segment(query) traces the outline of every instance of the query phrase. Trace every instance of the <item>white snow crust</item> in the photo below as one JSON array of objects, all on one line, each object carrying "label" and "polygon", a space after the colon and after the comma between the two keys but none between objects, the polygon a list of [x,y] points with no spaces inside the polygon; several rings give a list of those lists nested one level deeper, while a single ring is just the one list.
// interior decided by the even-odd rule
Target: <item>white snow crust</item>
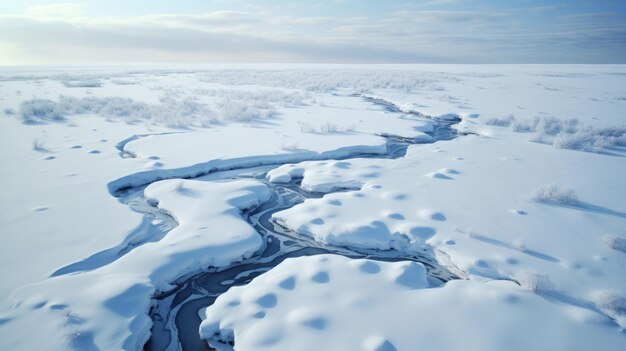
[{"label": "white snow crust", "polygon": [[602,339],[602,350],[620,350],[624,344],[623,336],[618,330],[605,327],[611,322],[583,309],[550,302],[521,288],[512,282],[496,281],[485,283],[457,280],[436,288],[429,287],[424,266],[413,262],[378,262],[365,259],[356,260],[334,255],[321,255],[287,260],[245,286],[232,288],[204,311],[206,315],[200,329],[201,336],[224,350],[231,349],[227,342],[234,340],[234,350],[409,350],[419,348],[434,350],[536,350],[548,348],[554,350],[588,350],[598,346],[597,341]]},{"label": "white snow crust", "polygon": [[[355,349],[414,349],[418,345],[446,348],[447,342],[476,349],[596,349],[625,349],[626,303],[626,221],[625,151],[626,68],[616,65],[269,65],[180,68],[95,67],[85,68],[0,68],[0,330],[0,350],[138,350],[149,339],[151,323],[148,313],[156,293],[170,290],[175,282],[211,266],[225,267],[254,255],[264,240],[241,216],[241,212],[266,202],[272,193],[263,180],[229,180],[218,171],[263,165],[272,168],[265,180],[274,183],[301,182],[305,190],[326,195],[275,214],[276,221],[323,244],[429,256],[462,278],[436,288],[424,285],[412,290],[395,283],[391,277],[406,263],[375,263],[382,271],[369,275],[355,271],[362,261],[331,257],[290,260],[253,281],[248,288],[234,288],[218,300],[203,328],[204,338],[217,331],[227,336],[228,328],[215,328],[216,321],[232,324],[236,347],[262,348],[258,340],[276,335],[275,344],[290,349],[302,344]],[[390,135],[425,142],[432,141],[437,120],[460,120],[457,139],[409,147],[407,155],[396,159],[371,159],[388,151],[384,136]],[[255,304],[242,302],[237,314],[223,316],[227,297],[264,288],[280,297],[262,320],[246,313]],[[163,233],[169,221],[155,220],[132,211],[122,198],[133,190],[154,204],[147,210],[172,217],[178,226]],[[323,329],[303,327],[318,312],[305,310],[307,298],[328,315]],[[298,280],[294,290],[275,290],[272,279],[287,271]],[[370,296],[371,312],[354,304],[338,305],[342,298]],[[312,282],[306,274],[326,270],[329,283]],[[374,329],[366,335],[355,329],[368,325]],[[371,295],[378,289],[387,293],[386,298]],[[258,333],[250,330],[257,322],[263,325]],[[419,343],[409,335],[423,335]]]}]

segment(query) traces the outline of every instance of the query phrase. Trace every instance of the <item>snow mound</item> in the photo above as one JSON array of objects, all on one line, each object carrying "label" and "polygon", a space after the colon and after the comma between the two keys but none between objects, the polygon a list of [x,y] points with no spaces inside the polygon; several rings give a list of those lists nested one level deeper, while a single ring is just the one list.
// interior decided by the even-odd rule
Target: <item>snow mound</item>
[{"label": "snow mound", "polygon": [[[239,350],[413,350],[418,344],[422,349],[437,350],[536,350],[548,348],[552,350],[586,350],[596,347],[600,339],[604,350],[618,350],[626,346],[626,338],[610,324],[608,318],[581,309],[552,303],[519,287],[512,282],[496,281],[484,284],[470,281],[452,281],[439,288],[430,288],[427,282],[425,266],[412,262],[380,262],[364,259],[352,259],[335,255],[322,255],[288,259],[270,271],[256,278],[246,286],[231,288],[206,309],[199,334],[211,344],[225,350],[233,347]],[[607,304],[611,306],[616,304],[611,300]]]},{"label": "snow mound", "polygon": [[[608,155],[592,153],[574,153],[530,143],[519,134],[508,132],[506,140],[468,136],[450,141],[445,144],[412,145],[404,158],[393,160],[355,159],[338,162],[330,161],[282,166],[267,174],[270,180],[300,177],[305,188],[325,192],[339,190],[335,185],[354,184],[357,190],[329,193],[320,198],[311,198],[290,208],[273,214],[273,219],[282,226],[326,244],[363,249],[397,250],[399,255],[431,255],[442,265],[459,276],[477,280],[506,279],[517,281],[527,290],[550,295],[567,304],[583,304],[595,311],[593,293],[599,289],[613,290],[622,296],[626,296],[626,281],[620,279],[626,259],[622,233],[626,223],[625,190],[618,175],[626,171],[626,164]],[[580,196],[580,200],[573,191],[556,185],[543,186],[550,183],[571,185]]]},{"label": "snow mound", "polygon": [[[259,181],[247,180],[227,182],[209,182],[174,179],[153,183],[144,190],[145,196],[160,209],[175,218],[179,225],[160,238],[147,238],[145,243],[139,243],[126,254],[118,253],[109,264],[101,265],[96,256],[81,261],[82,269],[78,272],[68,272],[19,289],[11,296],[18,307],[13,312],[11,323],[22,331],[27,324],[39,323],[49,336],[47,341],[51,349],[64,349],[61,345],[69,343],[77,349],[130,350],[140,349],[149,338],[151,323],[148,313],[154,293],[169,290],[173,282],[180,277],[210,267],[222,267],[249,257],[262,247],[262,238],[241,216],[241,211],[252,208],[270,199],[270,189]],[[59,340],[59,336],[73,336],[68,339]]]}]

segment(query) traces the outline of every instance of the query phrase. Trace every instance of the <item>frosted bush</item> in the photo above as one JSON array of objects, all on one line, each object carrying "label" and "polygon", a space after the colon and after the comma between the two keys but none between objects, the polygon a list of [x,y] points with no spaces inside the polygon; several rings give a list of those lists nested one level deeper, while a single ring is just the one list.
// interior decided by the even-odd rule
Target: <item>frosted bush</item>
[{"label": "frosted bush", "polygon": [[195,89],[191,92],[195,95],[204,96],[209,96],[219,98],[223,101],[225,100],[232,101],[238,101],[243,102],[249,106],[261,109],[270,109],[275,106],[286,107],[297,107],[303,105],[303,100],[306,96],[298,92],[285,92],[281,90],[266,89],[251,91],[247,91],[228,89]]},{"label": "frosted bush", "polygon": [[614,234],[607,234],[602,236],[602,239],[606,246],[612,249],[626,253],[626,238],[623,238],[618,236]]},{"label": "frosted bush", "polygon": [[324,69],[312,70],[217,70],[203,73],[201,81],[226,85],[256,85],[270,87],[292,88],[318,92],[329,92],[337,89],[346,88],[358,93],[376,89],[390,89],[408,92],[427,87],[434,89],[438,88],[432,84],[437,80],[452,79],[437,73],[408,70],[387,70],[365,69],[361,70],[347,69]]},{"label": "frosted bush", "polygon": [[558,135],[554,138],[552,143],[554,147],[567,149],[571,149],[597,152],[619,146],[626,146],[626,127],[595,128],[589,127],[584,128],[579,128],[572,131],[568,130]]},{"label": "frosted bush", "polygon": [[592,151],[600,151],[604,148],[608,148],[614,145],[614,142],[609,138],[600,137],[592,132],[583,132],[575,134],[562,134],[553,139],[553,145],[555,148],[570,149]]},{"label": "frosted bush", "polygon": [[101,87],[101,84],[102,85],[100,81],[96,79],[87,79],[83,80],[70,80],[62,81],[62,84],[66,87],[72,88],[77,87],[83,87],[90,88]]},{"label": "frosted bush", "polygon": [[539,123],[539,118],[535,117],[537,118],[535,118],[531,120],[518,120],[514,121],[512,125],[513,131],[518,132],[532,132],[536,131],[537,126]]},{"label": "frosted bush", "polygon": [[61,113],[57,108],[57,104],[55,102],[48,99],[31,99],[33,100],[28,100],[21,103],[19,115],[25,123],[38,123],[54,121],[60,121],[64,119],[63,115]]},{"label": "frosted bush", "polygon": [[291,106],[301,103],[302,95],[298,94],[283,94],[279,92],[243,92],[220,90],[215,92],[220,98],[212,104],[201,102],[195,97],[174,92],[160,99],[159,104],[149,104],[128,98],[114,97],[95,97],[91,96],[78,98],[65,96],[60,96],[58,101],[35,99],[23,102],[19,112],[20,117],[27,123],[35,123],[60,121],[66,116],[84,114],[96,114],[112,120],[120,120],[130,123],[141,121],[149,121],[170,126],[182,127],[195,126],[208,126],[212,124],[223,122],[249,122],[257,119],[268,118],[276,115],[275,106]]},{"label": "frosted bush", "polygon": [[603,291],[595,294],[594,301],[598,307],[600,309],[609,316],[616,319],[626,317],[626,298],[622,296],[616,292],[610,291]]},{"label": "frosted bush", "polygon": [[308,123],[303,122],[299,122],[301,132],[308,133],[323,133],[321,134],[346,132],[352,130],[352,128],[341,127],[331,122],[327,121],[315,126]]},{"label": "frosted bush", "polygon": [[339,127],[335,124],[330,122],[324,122],[326,123],[322,123],[319,127],[319,132],[322,133],[332,133],[337,132],[339,131]]},{"label": "frosted bush", "polygon": [[131,85],[140,85],[140,82],[136,81],[132,81],[119,79],[114,79],[110,82],[116,85],[124,85],[122,86]]},{"label": "frosted bush", "polygon": [[551,281],[548,276],[534,271],[522,271],[515,275],[515,280],[519,283],[521,287],[530,291],[535,292],[549,291],[554,289],[554,285]]},{"label": "frosted bush", "polygon": [[553,185],[543,186],[534,190],[532,195],[532,199],[536,201],[549,203],[553,203],[572,206],[580,204],[575,193],[572,189],[562,188],[555,184],[551,184]]},{"label": "frosted bush", "polygon": [[47,151],[47,150],[43,141],[44,140],[42,140],[38,138],[34,138],[32,141],[32,149],[35,151],[43,152]]},{"label": "frosted bush", "polygon": [[14,109],[10,108],[5,108],[4,111],[5,115],[15,115],[16,113],[16,111]]},{"label": "frosted bush", "polygon": [[267,110],[264,114],[258,109],[248,105],[239,101],[224,100],[217,104],[222,119],[226,121],[247,122],[257,119],[261,117],[267,117],[274,113]]},{"label": "frosted bush", "polygon": [[[577,119],[558,119],[554,117],[535,117],[534,119],[524,120],[512,120],[512,127],[513,131],[518,132],[535,133],[530,139],[530,141],[552,145],[556,148],[600,152],[604,150],[622,146],[626,146],[626,126],[614,127],[596,128],[589,126],[582,125]],[[506,120],[498,119],[493,120],[488,120],[484,123],[492,125],[504,125]]]},{"label": "frosted bush", "polygon": [[509,127],[515,121],[515,117],[512,115],[508,115],[508,116],[500,118],[491,118],[486,120],[485,123],[487,125],[503,127]]},{"label": "frosted bush", "polygon": [[549,135],[553,136],[562,133],[572,133],[576,132],[578,124],[578,120],[575,119],[561,120],[554,117],[545,117],[538,119],[534,132],[542,134]]}]

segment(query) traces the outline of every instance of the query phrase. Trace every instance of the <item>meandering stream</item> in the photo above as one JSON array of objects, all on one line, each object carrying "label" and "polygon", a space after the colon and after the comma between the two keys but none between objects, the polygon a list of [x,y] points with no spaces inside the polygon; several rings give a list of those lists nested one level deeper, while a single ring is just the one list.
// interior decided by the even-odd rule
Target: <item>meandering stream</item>
[{"label": "meandering stream", "polygon": [[[233,286],[244,285],[257,276],[266,272],[288,258],[302,256],[332,253],[354,258],[365,258],[383,261],[411,260],[424,264],[427,268],[430,282],[434,287],[457,277],[439,265],[434,259],[434,254],[427,249],[410,255],[396,251],[367,250],[325,245],[282,227],[271,220],[271,214],[292,207],[308,198],[323,196],[319,194],[307,192],[299,186],[299,181],[279,185],[270,183],[265,180],[265,173],[281,164],[274,164],[209,173],[194,179],[201,180],[256,179],[266,184],[273,192],[271,200],[249,211],[245,211],[241,214],[257,231],[262,237],[264,244],[262,249],[250,258],[226,267],[219,268],[209,267],[204,271],[180,278],[174,283],[175,289],[154,296],[154,306],[151,312],[153,323],[150,340],[145,346],[145,350],[211,350],[210,346],[199,336],[198,329],[201,321],[199,313],[204,308],[212,304],[217,297]],[[144,186],[126,189],[118,195],[121,202],[126,204],[134,211],[142,213],[148,218],[162,224],[156,227],[160,232],[151,234],[151,238],[144,238],[145,242],[157,240],[178,224],[170,216],[160,211],[143,197]],[[417,142],[410,139],[393,136],[384,136],[387,140],[387,153],[383,155],[373,155],[369,154],[353,155],[349,158],[396,158],[404,156],[409,145]],[[443,119],[430,118],[435,124],[431,134],[432,140],[419,143],[431,143],[455,138],[458,134],[452,126],[460,121],[456,119]],[[399,111],[398,107],[383,100],[363,97],[368,101],[382,106],[395,112]],[[418,113],[413,113],[421,118],[429,118]],[[143,245],[143,240],[138,240],[135,245]]]}]

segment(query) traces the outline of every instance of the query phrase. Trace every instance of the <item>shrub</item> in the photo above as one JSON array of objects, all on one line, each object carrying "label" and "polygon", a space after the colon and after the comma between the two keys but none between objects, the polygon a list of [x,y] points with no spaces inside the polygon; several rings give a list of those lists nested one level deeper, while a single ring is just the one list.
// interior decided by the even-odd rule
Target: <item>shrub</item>
[{"label": "shrub", "polygon": [[611,291],[603,291],[596,294],[594,298],[594,301],[600,310],[601,310],[609,316],[613,318],[618,318],[626,315],[626,298],[615,292]]},{"label": "shrub", "polygon": [[575,193],[572,189],[565,188],[561,188],[555,184],[551,184],[553,185],[543,186],[534,190],[532,195],[532,199],[536,201],[550,203],[554,203],[558,204],[574,206],[580,204]]},{"label": "shrub", "polygon": [[[620,146],[626,146],[626,126],[597,128],[583,125],[576,119],[558,119],[554,117],[535,117],[534,119],[524,120],[519,120],[511,119],[512,130],[516,132],[535,133],[530,141],[552,145],[556,148],[600,152],[605,149],[608,149]],[[506,119],[493,119],[485,121],[486,124],[491,125],[506,126],[510,120]]]},{"label": "shrub", "polygon": [[54,121],[62,121],[64,118],[62,114],[58,111],[56,102],[46,99],[31,99],[33,100],[28,100],[21,103],[19,115],[25,123],[38,123]]},{"label": "shrub", "polygon": [[321,124],[318,129],[320,133],[334,133],[339,131],[339,127],[335,124],[327,121]]},{"label": "shrub", "polygon": [[43,152],[47,151],[47,150],[44,145],[44,143],[41,139],[37,138],[34,138],[32,141],[32,148],[34,151]]},{"label": "shrub", "polygon": [[554,285],[551,281],[548,276],[534,271],[522,271],[517,273],[515,277],[516,281],[520,284],[520,286],[530,291],[537,292],[542,292],[549,291],[554,289]]},{"label": "shrub", "polygon": [[[280,99],[283,95],[276,93],[267,94],[261,93],[256,95],[252,93],[242,94],[233,91],[233,99],[227,97],[232,91],[219,91],[225,97],[219,100],[213,105],[200,102],[195,97],[188,97],[176,98],[176,94],[162,98],[159,104],[153,105],[127,98],[115,97],[84,97],[80,98],[64,96],[60,96],[58,101],[36,99],[24,101],[20,109],[20,117],[27,123],[38,123],[56,121],[62,121],[64,116],[90,113],[100,115],[109,119],[122,120],[131,123],[142,120],[146,120],[171,126],[183,127],[192,126],[207,126],[211,124],[222,122],[248,122],[258,119],[271,117],[276,114],[274,106],[285,102]],[[298,99],[289,94],[290,104],[294,103]]]},{"label": "shrub", "polygon": [[623,238],[613,234],[602,235],[602,239],[606,246],[612,249],[626,253],[626,238]]},{"label": "shrub", "polygon": [[354,127],[344,128],[346,127],[341,127],[331,122],[327,121],[322,123],[317,126],[314,126],[308,123],[302,122],[298,122],[301,132],[306,133],[320,133],[324,134],[331,133],[336,133],[349,131],[354,129]]},{"label": "shrub", "polygon": [[515,117],[511,114],[507,116],[500,118],[493,118],[487,119],[484,123],[487,125],[503,127],[509,127],[515,121]]},{"label": "shrub", "polygon": [[72,88],[77,87],[83,87],[90,88],[101,87],[101,83],[99,80],[95,79],[85,79],[83,80],[70,80],[62,81],[62,84],[66,87]]}]

